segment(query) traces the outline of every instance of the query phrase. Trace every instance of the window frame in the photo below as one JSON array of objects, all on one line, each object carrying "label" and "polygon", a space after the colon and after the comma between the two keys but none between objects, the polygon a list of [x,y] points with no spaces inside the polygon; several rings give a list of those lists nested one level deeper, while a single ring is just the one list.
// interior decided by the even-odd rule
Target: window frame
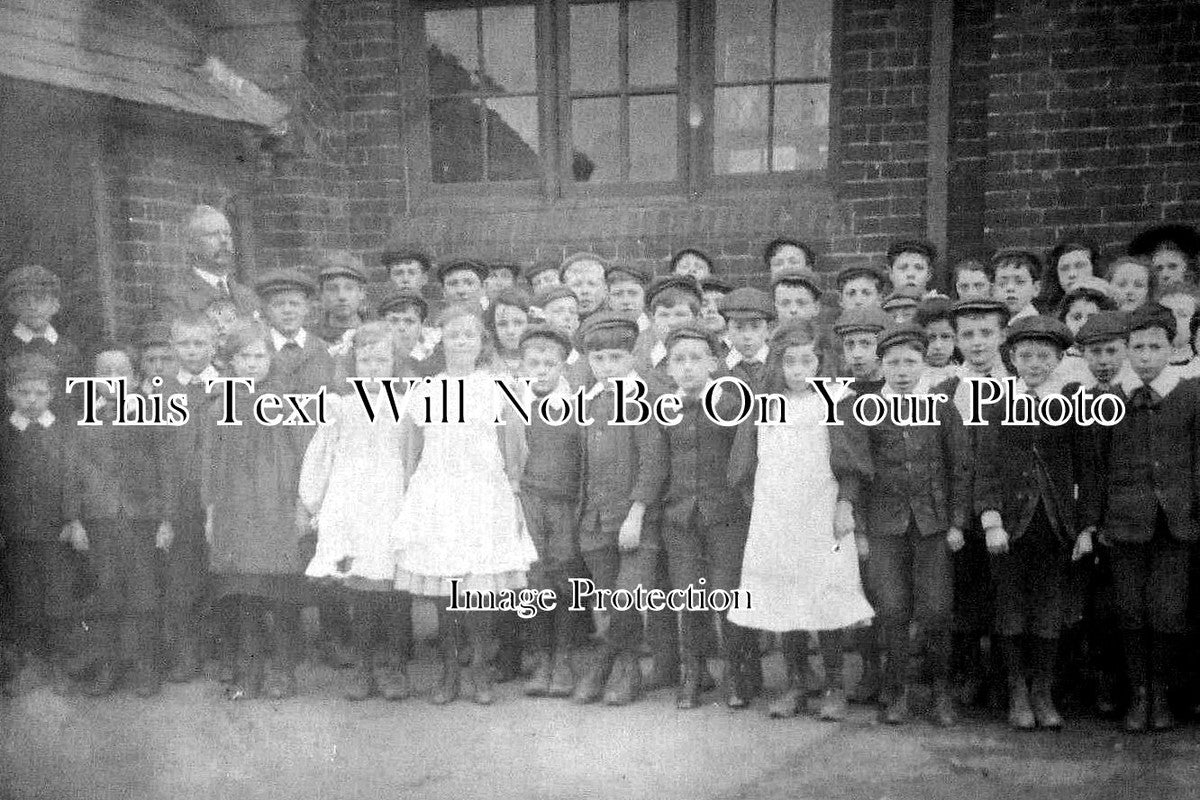
[{"label": "window frame", "polygon": [[[400,96],[401,138],[406,186],[405,209],[494,209],[498,200],[511,210],[533,209],[551,205],[610,204],[633,198],[667,205],[758,191],[777,192],[800,186],[834,183],[840,161],[840,112],[843,78],[841,46],[843,0],[831,0],[829,142],[825,167],[770,173],[716,174],[713,149],[716,80],[715,25],[717,0],[676,0],[680,29],[677,63],[677,179],[673,181],[585,183],[571,181],[570,50],[569,16],[571,0],[407,0],[407,20],[399,19],[397,42],[403,87]],[[531,4],[535,6],[535,22],[541,175],[539,180],[441,183],[432,181],[432,154],[430,140],[430,98],[424,13],[429,10]],[[687,123],[694,104],[703,119],[697,128]],[[762,85],[790,84],[773,77]]]}]

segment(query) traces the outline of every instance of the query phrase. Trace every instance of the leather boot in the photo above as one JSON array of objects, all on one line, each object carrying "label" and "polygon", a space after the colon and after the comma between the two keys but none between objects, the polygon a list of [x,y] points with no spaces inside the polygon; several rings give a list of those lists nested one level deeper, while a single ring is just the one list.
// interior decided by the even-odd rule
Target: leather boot
[{"label": "leather boot", "polygon": [[773,718],[787,718],[795,716],[799,711],[804,700],[804,690],[800,668],[793,658],[789,658],[787,669],[787,680],[783,693],[770,702],[768,706],[768,715]]},{"label": "leather boot", "polygon": [[479,705],[491,705],[494,701],[492,669],[488,662],[484,648],[476,643],[471,666],[471,675],[473,691],[472,696],[473,701]]},{"label": "leather boot", "polygon": [[550,682],[546,693],[547,697],[560,698],[566,698],[571,696],[575,686],[575,675],[573,665],[573,650],[561,645],[555,653],[552,664]]},{"label": "leather boot", "polygon": [[637,700],[641,696],[643,682],[641,668],[636,653],[629,651],[625,651],[618,655],[616,665],[606,687],[604,701],[607,705],[618,706],[627,705]]},{"label": "leather boot", "polygon": [[750,632],[740,628],[727,620],[721,619],[721,636],[725,662],[725,668],[723,676],[723,687],[724,701],[727,707],[736,710],[748,707],[750,702],[750,666],[748,662],[748,642],[752,636]]},{"label": "leather boot", "polygon": [[347,700],[354,702],[363,701],[377,693],[377,687],[375,673],[370,657],[359,657],[350,678],[349,685],[344,695]]},{"label": "leather boot", "polygon": [[1033,673],[1030,702],[1037,725],[1041,728],[1055,730],[1062,728],[1063,721],[1055,706],[1052,694],[1059,640],[1055,638],[1033,637]]},{"label": "leather boot", "polygon": [[534,655],[534,670],[532,676],[525,684],[523,688],[524,694],[531,697],[543,697],[549,694],[553,671],[551,653],[546,650],[538,650]]},{"label": "leather boot", "polygon": [[1169,693],[1179,650],[1177,636],[1155,632],[1153,636],[1151,673],[1149,726],[1151,730],[1158,731],[1170,730],[1176,725],[1170,704]]},{"label": "leather boot", "polygon": [[896,690],[884,709],[883,720],[888,725],[898,725],[906,723],[909,715],[908,698],[908,685],[901,685]]},{"label": "leather boot", "polygon": [[676,694],[676,707],[681,710],[688,710],[696,708],[700,705],[701,687],[701,673],[704,668],[701,658],[694,656],[689,656],[684,662],[682,680]]},{"label": "leather boot", "polygon": [[1123,643],[1127,674],[1130,686],[1129,699],[1124,722],[1124,729],[1130,733],[1144,732],[1149,724],[1148,681],[1145,638],[1142,630],[1123,631]]},{"label": "leather boot", "polygon": [[117,658],[119,627],[113,617],[106,615],[97,618],[93,621],[92,632],[96,646],[96,659],[92,678],[83,688],[84,694],[93,697],[105,696],[112,692],[116,683]]},{"label": "leather boot", "polygon": [[199,676],[200,668],[199,643],[199,622],[194,612],[190,609],[169,609],[168,614],[172,649],[173,665],[167,676],[168,681],[174,683],[185,683],[194,680]]},{"label": "leather boot", "polygon": [[957,716],[948,683],[945,679],[940,679],[934,684],[933,700],[930,712],[933,722],[940,727],[951,727],[956,724]]},{"label": "leather boot", "polygon": [[878,642],[879,630],[873,621],[869,626],[855,630],[854,636],[856,648],[860,656],[862,667],[860,679],[850,694],[848,701],[859,704],[874,704],[879,698],[882,679],[881,658]]},{"label": "leather boot", "polygon": [[461,664],[459,654],[459,635],[456,622],[447,615],[438,620],[442,628],[439,632],[439,647],[442,658],[442,670],[440,678],[431,695],[430,702],[436,705],[444,705],[451,702],[458,697]]},{"label": "leather boot", "polygon": [[397,702],[408,698],[412,692],[404,661],[401,656],[396,656],[383,672],[381,676],[377,674],[377,681],[382,698],[389,702]]},{"label": "leather boot", "polygon": [[615,663],[615,652],[609,645],[603,645],[599,651],[594,655],[583,676],[575,685],[572,696],[572,701],[578,704],[587,704],[599,701],[604,694],[604,690]]}]

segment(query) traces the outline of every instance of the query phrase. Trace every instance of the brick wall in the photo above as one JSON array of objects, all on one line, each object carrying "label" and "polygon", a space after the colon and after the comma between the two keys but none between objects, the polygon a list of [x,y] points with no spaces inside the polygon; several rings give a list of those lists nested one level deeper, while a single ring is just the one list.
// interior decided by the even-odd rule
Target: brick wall
[{"label": "brick wall", "polygon": [[987,233],[996,244],[1048,246],[1066,231],[1084,230],[1110,247],[1126,241],[1137,228],[1160,220],[1200,220],[1200,40],[1200,4],[1186,0],[1122,2],[1116,0],[1063,3],[1038,0],[1002,0],[997,3],[988,96]]},{"label": "brick wall", "polygon": [[950,172],[948,178],[948,205],[947,236],[949,243],[948,259],[952,261],[965,255],[983,253],[987,248],[984,240],[985,182],[987,171],[987,104],[990,84],[989,79],[995,0],[961,0],[954,5],[954,40],[952,57],[951,88]]}]

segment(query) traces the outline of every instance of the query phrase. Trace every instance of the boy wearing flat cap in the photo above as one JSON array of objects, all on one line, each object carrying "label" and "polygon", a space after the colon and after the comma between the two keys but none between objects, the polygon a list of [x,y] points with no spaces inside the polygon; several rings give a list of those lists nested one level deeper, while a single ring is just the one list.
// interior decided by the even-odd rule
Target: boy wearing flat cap
[{"label": "boy wearing flat cap", "polygon": [[836,279],[841,309],[846,310],[871,307],[880,308],[884,294],[884,290],[888,277],[876,267],[866,264],[856,264],[843,267],[837,274]]},{"label": "boy wearing flat cap", "polygon": [[489,269],[486,264],[476,259],[459,257],[448,259],[437,266],[437,275],[446,303],[457,305],[476,311],[481,311],[487,309],[488,301],[484,289],[484,284],[489,274]]},{"label": "boy wearing flat cap", "polygon": [[346,251],[335,251],[328,254],[322,259],[318,275],[320,308],[323,322],[314,331],[332,349],[340,345],[348,350],[349,341],[347,334],[357,328],[365,319],[364,305],[369,278],[359,258]]},{"label": "boy wearing flat cap", "polygon": [[666,370],[666,351],[665,340],[670,331],[682,326],[695,323],[699,315],[702,301],[700,286],[694,278],[684,275],[671,275],[657,278],[650,283],[646,293],[646,301],[651,324],[649,328],[640,336],[635,354],[636,367],[641,374],[664,388],[670,386],[672,382]]},{"label": "boy wearing flat cap", "polygon": [[896,288],[906,286],[918,289],[918,296],[923,296],[928,290],[932,275],[933,265],[937,258],[937,249],[932,243],[922,240],[902,240],[891,243],[887,252],[887,274],[892,286]]},{"label": "boy wearing flat cap", "polygon": [[834,322],[833,329],[841,347],[841,361],[845,364],[854,380],[850,387],[856,394],[876,394],[883,388],[884,380],[880,371],[880,362],[876,350],[880,333],[892,323],[884,311],[876,307],[860,307],[843,311]]},{"label": "boy wearing flat cap", "polygon": [[743,380],[756,392],[761,391],[769,349],[767,341],[776,316],[775,307],[767,293],[755,288],[740,288],[734,290],[721,299],[718,310],[726,320],[726,330],[731,346],[724,359],[725,366],[732,375]]},{"label": "boy wearing flat cap", "polygon": [[[839,482],[839,503],[848,503],[865,530],[856,531],[856,539],[866,553],[867,571],[883,633],[886,655],[883,722],[900,725],[908,718],[908,665],[911,660],[909,629],[914,620],[921,626],[934,686],[933,718],[940,726],[954,723],[954,707],[948,691],[949,638],[952,604],[951,550],[961,547],[964,528],[967,522],[970,470],[963,456],[962,425],[957,412],[951,404],[933,404],[934,426],[902,426],[889,410],[878,425],[866,426],[852,412],[854,397],[842,400],[842,426],[830,428],[835,468]],[[881,333],[877,347],[885,384],[879,396],[909,417],[915,404],[910,396],[923,391],[925,336],[919,325],[890,326]]]},{"label": "boy wearing flat cap", "polygon": [[884,299],[882,303],[882,309],[891,317],[894,324],[906,324],[914,322],[916,318],[917,309],[924,292],[917,287],[906,285],[900,285],[893,289]]},{"label": "boy wearing flat cap", "polygon": [[[1092,553],[1092,537],[1100,517],[1093,432],[1073,419],[1064,424],[1004,425],[1000,403],[984,408],[985,427],[978,428],[975,458],[974,501],[990,557],[990,570],[995,596],[995,627],[1009,680],[1009,724],[1016,729],[1059,729],[1063,723],[1052,698],[1060,634],[1067,611],[1070,563]],[[1037,315],[1022,318],[1010,324],[1005,344],[1017,373],[1016,392],[1041,397],[1053,392],[1051,378],[1072,338],[1065,324],[1052,317]],[[1060,394],[1073,396],[1079,384],[1065,386]]]},{"label": "boy wearing flat cap", "polygon": [[699,319],[701,326],[712,332],[718,337],[716,341],[718,347],[723,353],[728,347],[721,337],[725,330],[726,324],[725,318],[719,313],[719,306],[722,299],[731,292],[733,287],[725,280],[717,277],[710,276],[700,280],[700,284],[702,299]]},{"label": "boy wearing flat cap", "polygon": [[[624,401],[615,394],[613,378],[636,378],[633,350],[638,333],[636,322],[613,312],[597,312],[586,320],[578,336],[596,382],[584,396],[595,422],[583,430],[579,545],[589,571],[598,589],[632,589],[641,584],[658,559],[657,549],[648,547],[643,528],[648,510],[659,496],[664,478],[660,459],[653,458],[653,432],[650,425],[612,425],[617,404]],[[578,703],[591,703],[603,698],[607,704],[622,705],[634,701],[641,694],[642,678],[637,656],[643,633],[642,616],[637,610],[611,611],[604,643],[576,686],[572,698]]]},{"label": "boy wearing flat cap", "polygon": [[[667,368],[682,404],[678,425],[652,424],[658,471],[667,476],[663,496],[662,540],[672,589],[731,590],[738,588],[749,518],[740,492],[728,484],[728,464],[737,426],[718,426],[701,407],[719,363],[717,342],[712,333],[695,324],[675,328],[666,336]],[[679,613],[683,654],[682,680],[677,690],[676,703],[679,709],[695,709],[700,703],[707,650],[714,623],[723,629],[729,676],[739,673],[739,660],[746,649],[725,623],[725,614],[686,610]],[[740,400],[732,393],[718,389],[713,394],[716,414],[730,420],[738,414]],[[728,679],[726,697],[731,699],[739,693]]]},{"label": "boy wearing flat cap", "polygon": [[273,353],[271,364],[271,379],[287,393],[310,393],[333,382],[335,365],[324,344],[305,327],[317,286],[304,272],[296,269],[280,269],[265,273],[255,282],[255,291],[262,304],[263,316],[270,328]]},{"label": "boy wearing flat cap", "polygon": [[549,287],[562,284],[559,274],[559,263],[546,260],[540,260],[527,265],[522,272],[522,276],[530,288],[531,292],[535,295],[542,290]]},{"label": "boy wearing flat cap", "polygon": [[1174,726],[1168,694],[1180,658],[1189,592],[1189,562],[1200,532],[1197,524],[1200,465],[1200,383],[1180,378],[1177,369],[1169,365],[1176,324],[1172,311],[1153,302],[1130,313],[1129,352],[1133,375],[1118,382],[1119,394],[1126,400],[1126,414],[1118,424],[1101,432],[1101,451],[1106,473],[1102,486],[1105,503],[1100,540],[1109,546],[1131,697],[1124,722],[1126,731],[1164,730]]}]

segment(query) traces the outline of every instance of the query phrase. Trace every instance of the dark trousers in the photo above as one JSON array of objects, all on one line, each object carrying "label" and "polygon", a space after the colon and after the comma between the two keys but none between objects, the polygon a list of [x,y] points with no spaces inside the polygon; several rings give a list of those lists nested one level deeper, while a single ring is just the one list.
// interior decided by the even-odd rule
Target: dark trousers
[{"label": "dark trousers", "polygon": [[963,547],[952,556],[954,581],[952,629],[957,633],[979,637],[991,632],[995,618],[992,581],[989,565],[989,558],[982,531],[972,531],[966,538]]},{"label": "dark trousers", "polygon": [[910,520],[908,530],[903,537],[871,537],[867,564],[868,576],[882,627],[888,656],[886,680],[894,689],[909,680],[906,668],[913,656],[908,629],[914,620],[919,624],[927,651],[928,670],[935,683],[944,682],[948,673],[950,649],[949,634],[953,592],[952,563],[944,534],[922,537],[914,521]]},{"label": "dark trousers", "polygon": [[1153,539],[1145,543],[1112,542],[1110,552],[1116,598],[1121,627],[1127,631],[1148,629],[1156,633],[1176,635],[1186,632],[1191,546],[1171,537],[1166,528],[1165,520],[1160,513]]},{"label": "dark trousers", "polygon": [[579,548],[577,507],[574,501],[543,496],[536,493],[522,495],[522,505],[528,529],[538,554],[538,560],[530,567],[528,579],[531,588],[554,591],[557,602],[554,611],[539,613],[523,623],[531,646],[537,650],[550,651],[573,648],[579,645],[586,634],[587,612],[569,611],[570,595],[569,579],[585,576],[586,570]]},{"label": "dark trousers", "polygon": [[200,602],[208,595],[208,550],[204,535],[204,518],[184,517],[172,521],[174,538],[163,559],[164,567],[164,582],[163,604],[168,614],[193,616],[198,613]]},{"label": "dark trousers", "polygon": [[1032,635],[1041,638],[1052,639],[1060,637],[1064,615],[1064,596],[1070,561],[1070,554],[1052,529],[1044,510],[1040,505],[1029,526],[1019,538],[1012,542],[1007,553],[992,556],[990,567],[995,593],[995,625],[997,633],[1004,636]]},{"label": "dark trousers", "polygon": [[412,637],[412,596],[406,592],[369,591],[346,589],[344,598],[351,612],[351,643],[355,650],[356,657],[365,661],[385,661],[395,665],[407,663],[411,659]]},{"label": "dark trousers", "polygon": [[[685,523],[669,520],[664,522],[662,532],[671,587],[677,589],[698,588],[729,591],[736,589],[739,584],[747,531],[746,526],[736,521],[709,525],[704,523],[696,513]],[[711,644],[712,615],[705,611],[685,611],[681,613],[683,651],[691,657],[702,657]]]},{"label": "dark trousers", "polygon": [[[601,590],[634,589],[640,584],[652,585],[643,579],[651,570],[646,568],[649,561],[651,568],[659,555],[659,550],[644,548],[622,552],[616,545],[583,552],[583,556],[596,588]],[[639,647],[643,637],[643,622],[641,613],[634,609],[620,611],[610,608],[605,612],[610,620],[605,636],[605,643],[611,650],[633,652]]]},{"label": "dark trousers", "polygon": [[2,621],[4,637],[21,649],[49,655],[58,646],[65,646],[60,629],[77,615],[78,607],[76,602],[77,560],[69,545],[56,541],[9,539],[0,557],[3,570],[6,595]]},{"label": "dark trousers", "polygon": [[223,630],[222,638],[229,651],[230,662],[237,658],[240,670],[262,670],[269,659],[274,668],[287,672],[293,671],[298,658],[301,608],[300,603],[247,595],[230,594],[220,598],[219,609]]},{"label": "dark trousers", "polygon": [[92,568],[96,577],[97,589],[94,609],[98,614],[117,616],[131,614],[148,614],[156,611],[158,605],[157,574],[156,522],[152,521],[112,518],[83,521],[88,534]]}]

